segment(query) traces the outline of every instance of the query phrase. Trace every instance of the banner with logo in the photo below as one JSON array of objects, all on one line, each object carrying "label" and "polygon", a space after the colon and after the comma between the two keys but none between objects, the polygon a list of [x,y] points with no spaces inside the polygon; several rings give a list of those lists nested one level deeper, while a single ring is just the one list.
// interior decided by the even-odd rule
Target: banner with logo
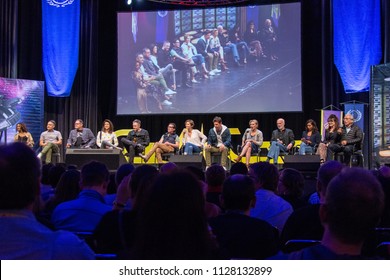
[{"label": "banner with logo", "polygon": [[328,125],[327,121],[330,115],[335,115],[339,120],[339,124],[341,128],[342,124],[343,112],[338,110],[321,110],[321,127],[319,127],[319,130],[322,136],[322,140],[325,136],[325,131],[328,127]]},{"label": "banner with logo", "polygon": [[70,95],[71,90],[78,67],[80,17],[80,0],[63,0],[59,1],[51,0],[42,0],[42,13],[43,65],[43,69],[45,76],[47,91],[49,96],[66,97]]},{"label": "banner with logo", "polygon": [[361,128],[362,131],[364,131],[364,105],[366,104],[358,103],[345,103],[344,106],[344,110],[345,114],[351,114],[354,118],[354,123]]}]

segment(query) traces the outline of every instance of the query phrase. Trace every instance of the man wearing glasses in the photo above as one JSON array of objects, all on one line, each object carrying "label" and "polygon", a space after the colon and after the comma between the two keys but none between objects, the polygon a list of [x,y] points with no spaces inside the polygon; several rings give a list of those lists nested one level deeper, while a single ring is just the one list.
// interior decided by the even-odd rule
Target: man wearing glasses
[{"label": "man wearing glasses", "polygon": [[361,149],[363,134],[362,130],[356,125],[354,123],[354,117],[350,114],[346,114],[343,119],[344,125],[342,129],[342,139],[340,143],[336,143],[328,145],[328,149],[330,152],[337,153],[343,152],[344,154],[343,163],[346,165],[350,165],[351,154],[352,155],[354,151]]},{"label": "man wearing glasses", "polygon": [[164,153],[171,153],[175,151],[175,150],[179,148],[179,137],[176,133],[176,127],[175,123],[169,123],[167,130],[167,132],[161,136],[160,140],[154,144],[154,145],[146,155],[144,155],[140,154],[140,157],[144,159],[146,163],[154,152],[156,155],[157,160],[158,164],[163,164],[163,162],[161,154]]},{"label": "man wearing glasses", "polygon": [[66,147],[69,148],[76,148],[89,149],[93,148],[96,142],[96,139],[93,133],[89,128],[85,128],[84,125],[83,120],[79,119],[77,119],[74,124],[74,129],[70,131],[69,138],[68,138]]}]

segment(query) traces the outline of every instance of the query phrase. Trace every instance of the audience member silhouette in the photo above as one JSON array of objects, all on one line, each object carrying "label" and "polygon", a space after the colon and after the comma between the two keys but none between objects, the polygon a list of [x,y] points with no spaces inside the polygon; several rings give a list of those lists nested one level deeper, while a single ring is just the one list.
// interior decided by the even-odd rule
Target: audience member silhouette
[{"label": "audience member silhouette", "polygon": [[327,260],[350,259],[366,259],[367,257],[361,254],[363,244],[368,235],[379,222],[384,206],[384,194],[379,182],[370,171],[359,168],[344,168],[341,173],[331,180],[327,189],[325,198],[320,207],[319,213],[321,222],[324,228],[324,233],[320,245],[315,245],[287,255],[279,255],[272,257],[276,259],[316,259]]},{"label": "audience member silhouette", "polygon": [[286,168],[281,171],[279,177],[279,181],[277,189],[279,195],[288,202],[290,203],[294,210],[301,208],[307,205],[307,202],[303,198],[305,179],[302,173],[296,169],[290,168]]},{"label": "audience member silhouette", "polygon": [[266,221],[276,228],[281,232],[287,219],[293,211],[292,206],[282,198],[275,194],[279,178],[279,175],[277,167],[266,162],[261,162],[250,165],[249,174],[255,180],[256,192],[256,202],[255,207],[251,209],[250,216]]},{"label": "audience member silhouette", "polygon": [[229,258],[248,259],[264,259],[273,255],[278,251],[278,231],[268,223],[260,219],[253,218],[249,216],[250,209],[256,204],[255,185],[252,179],[244,175],[238,174],[228,177],[223,185],[223,189],[221,199],[221,203],[225,209],[226,213],[215,218],[208,219],[213,232],[216,236],[219,246],[226,251]]},{"label": "audience member silhouette", "polygon": [[81,176],[80,185],[81,191],[76,199],[59,204],[53,212],[51,220],[56,229],[63,229],[75,232],[92,232],[104,214],[111,210],[111,206],[107,205],[104,200],[104,196],[106,195],[109,176],[109,172],[106,166],[102,163],[96,161],[92,161],[84,165],[81,170]]},{"label": "audience member silhouette", "polygon": [[[289,240],[296,239],[300,239],[321,240],[323,233],[323,227],[320,220],[319,213],[320,204],[310,204],[308,206],[298,209],[292,213],[286,222],[281,235],[281,243],[284,244]],[[327,188],[329,183],[335,176],[339,174],[344,167],[340,162],[334,161],[329,161],[322,164],[317,173],[317,178],[316,189],[321,201],[324,201]]]},{"label": "audience member silhouette", "polygon": [[220,165],[218,164],[213,164],[206,170],[205,174],[206,178],[207,190],[206,200],[209,202],[213,203],[220,207],[221,207],[219,198],[221,193],[222,193],[222,186],[224,181],[226,177],[226,172],[224,168]]},{"label": "audience member silhouette", "polygon": [[215,258],[214,252],[214,247],[207,224],[204,211],[204,199],[199,182],[192,174],[184,171],[178,171],[168,174],[161,174],[157,179],[152,187],[150,197],[143,206],[137,213],[136,234],[133,248],[129,252],[129,257],[133,259],[143,259],[160,260],[169,259],[173,260],[200,259],[206,259]]},{"label": "audience member silhouette", "polygon": [[27,146],[23,143],[12,143],[14,144],[0,146],[0,176],[2,181],[0,185],[0,259],[4,260],[7,259],[46,259],[94,259],[94,254],[86,244],[71,233],[63,231],[52,231],[37,221],[32,212],[32,206],[36,197],[40,196],[40,164],[34,152]]},{"label": "audience member silhouette", "polygon": [[237,162],[233,164],[232,165],[230,169],[229,174],[232,175],[238,174],[247,175],[248,173],[248,167],[242,162]]},{"label": "audience member silhouette", "polygon": [[[131,247],[134,241],[135,220],[136,214],[138,211],[148,199],[150,186],[158,174],[158,170],[154,167],[150,165],[140,165],[132,173],[123,178],[123,179],[118,187],[117,201],[116,206],[113,211],[108,212],[104,215],[94,231],[94,237],[96,241],[96,251],[102,253],[112,253],[119,254],[121,259],[125,251]],[[130,210],[125,208],[120,202],[125,202],[129,200],[132,207]],[[127,192],[124,191],[126,188]]]}]

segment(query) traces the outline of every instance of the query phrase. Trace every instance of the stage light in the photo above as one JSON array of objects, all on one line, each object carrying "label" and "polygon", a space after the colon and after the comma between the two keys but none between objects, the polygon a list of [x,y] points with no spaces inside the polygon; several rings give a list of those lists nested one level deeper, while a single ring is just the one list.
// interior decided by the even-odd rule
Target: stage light
[{"label": "stage light", "polygon": [[131,5],[132,4],[132,0],[127,0],[127,5]]}]

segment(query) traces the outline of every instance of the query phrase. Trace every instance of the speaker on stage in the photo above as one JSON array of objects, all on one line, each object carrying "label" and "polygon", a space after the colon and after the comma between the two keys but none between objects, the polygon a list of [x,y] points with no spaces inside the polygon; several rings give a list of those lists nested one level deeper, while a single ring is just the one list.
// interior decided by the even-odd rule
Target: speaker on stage
[{"label": "speaker on stage", "polygon": [[193,166],[198,168],[203,169],[205,163],[204,159],[202,155],[196,154],[198,155],[172,155],[169,159],[169,161],[174,163],[179,167]]},{"label": "speaker on stage", "polygon": [[65,163],[69,165],[75,165],[79,170],[85,164],[91,161],[98,161],[105,164],[110,171],[116,171],[121,164],[127,163],[121,151],[116,149],[67,149],[66,152]]},{"label": "speaker on stage", "polygon": [[293,168],[298,170],[304,173],[316,174],[320,166],[320,159],[319,155],[288,155],[284,156],[284,163],[283,167],[286,168]]}]

